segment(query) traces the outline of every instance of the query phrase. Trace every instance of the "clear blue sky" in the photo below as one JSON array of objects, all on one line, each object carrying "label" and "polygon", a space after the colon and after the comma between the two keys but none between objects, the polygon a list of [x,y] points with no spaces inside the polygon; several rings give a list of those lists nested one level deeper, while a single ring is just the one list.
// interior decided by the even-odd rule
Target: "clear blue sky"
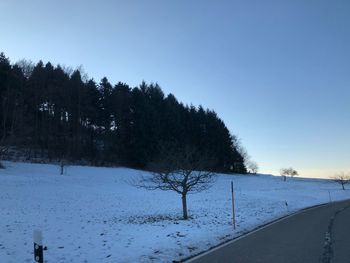
[{"label": "clear blue sky", "polygon": [[226,1],[145,0],[105,1],[61,1],[35,0],[29,1],[1,0],[0,5],[0,49],[14,62],[25,57],[35,62],[40,59],[73,67],[82,65],[89,76],[99,80],[106,75],[111,82],[123,81],[135,87],[143,80],[150,82],[158,82],[166,93],[173,93],[181,101],[214,109],[225,122],[230,130],[239,137],[253,159],[257,161],[262,172],[277,173],[281,167],[292,166],[304,176],[324,177],[331,176],[338,171],[350,171],[350,0],[326,0]]}]

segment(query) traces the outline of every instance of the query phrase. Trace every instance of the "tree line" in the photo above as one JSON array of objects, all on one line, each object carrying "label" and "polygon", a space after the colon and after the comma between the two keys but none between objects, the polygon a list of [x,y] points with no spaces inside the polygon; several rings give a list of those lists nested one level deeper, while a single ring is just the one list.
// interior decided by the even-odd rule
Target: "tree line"
[{"label": "tree line", "polygon": [[117,165],[135,168],[147,168],[148,164],[157,159],[162,158],[160,149],[166,145],[175,145],[179,147],[191,146],[204,156],[211,156],[213,160],[211,170],[221,172],[246,173],[245,160],[236,137],[230,133],[227,127],[214,111],[181,103],[171,94],[165,95],[159,85],[142,82],[138,87],[132,87],[122,82],[112,85],[105,76],[99,83],[87,78],[80,70],[69,71],[59,65],[55,66],[49,62],[45,64],[41,60],[36,64],[23,60],[12,65],[9,59],[1,52],[0,62],[0,145],[14,147],[26,152],[28,157],[45,158],[52,160],[86,161],[96,165]]}]

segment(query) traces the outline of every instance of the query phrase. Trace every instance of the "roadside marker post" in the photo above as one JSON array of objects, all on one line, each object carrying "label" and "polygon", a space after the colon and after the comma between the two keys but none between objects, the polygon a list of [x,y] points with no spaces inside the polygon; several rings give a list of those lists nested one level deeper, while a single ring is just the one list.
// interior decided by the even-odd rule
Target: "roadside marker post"
[{"label": "roadside marker post", "polygon": [[42,234],[40,230],[34,230],[34,258],[35,262],[42,263],[44,262],[43,257],[43,249]]},{"label": "roadside marker post", "polygon": [[235,210],[234,197],[233,182],[232,180],[231,182],[231,186],[232,202],[232,221],[234,228],[235,229],[236,229],[236,225],[235,214]]},{"label": "roadside marker post", "polygon": [[330,190],[328,190],[329,198],[330,203],[332,203],[332,200]]}]

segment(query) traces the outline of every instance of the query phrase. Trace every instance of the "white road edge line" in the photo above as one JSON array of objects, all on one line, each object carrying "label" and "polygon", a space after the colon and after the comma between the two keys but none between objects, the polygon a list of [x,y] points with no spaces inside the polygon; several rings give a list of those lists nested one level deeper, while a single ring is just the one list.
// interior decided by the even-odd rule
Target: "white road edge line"
[{"label": "white road edge line", "polygon": [[231,244],[239,240],[257,232],[261,230],[271,226],[284,220],[296,215],[315,209],[331,204],[344,201],[346,200],[342,200],[340,201],[325,203],[302,209],[291,214],[278,219],[274,221],[256,229],[237,237],[232,240],[228,242],[213,248],[189,259],[184,261],[179,261],[182,262],[190,263],[213,252]]}]

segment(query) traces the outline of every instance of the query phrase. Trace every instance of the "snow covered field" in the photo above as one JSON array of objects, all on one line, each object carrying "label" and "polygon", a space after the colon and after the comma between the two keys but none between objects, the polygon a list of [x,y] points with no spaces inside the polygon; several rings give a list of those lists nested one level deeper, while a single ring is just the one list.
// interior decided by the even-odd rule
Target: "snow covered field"
[{"label": "snow covered field", "polygon": [[[132,187],[129,180],[148,173],[135,170],[122,168],[102,168],[75,166],[69,166],[63,176],[59,175],[59,166],[5,162],[7,170],[0,170],[0,262],[33,262],[33,229],[43,230],[44,243],[49,249],[44,253],[46,262],[170,262],[192,255],[279,217],[308,206],[328,202],[330,192],[332,200],[350,199],[350,190],[341,191],[341,186],[330,181],[293,178],[283,182],[281,177],[267,176],[220,175],[212,188],[205,192],[189,196],[188,203],[191,219],[187,221],[179,220],[182,214],[180,196],[174,192],[149,191]],[[230,181],[234,180],[236,202],[237,228],[234,232],[231,222],[231,202]]]}]

